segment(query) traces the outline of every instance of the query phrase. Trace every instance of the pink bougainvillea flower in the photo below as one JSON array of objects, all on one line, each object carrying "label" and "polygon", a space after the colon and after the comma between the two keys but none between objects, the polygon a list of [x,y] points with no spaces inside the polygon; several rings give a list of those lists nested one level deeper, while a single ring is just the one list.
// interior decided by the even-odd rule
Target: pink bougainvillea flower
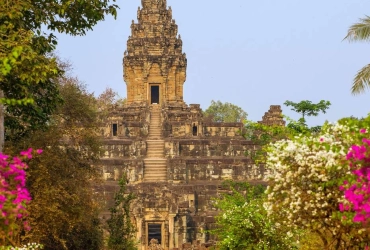
[{"label": "pink bougainvillea flower", "polygon": [[[26,187],[26,174],[25,170],[28,166],[18,157],[11,158],[8,156],[0,154],[0,225],[2,225],[2,232],[9,233],[16,228],[18,223],[17,220],[25,218],[28,214],[25,206],[30,202],[31,198],[30,194]],[[22,152],[21,155],[31,159],[32,157],[32,148]]]},{"label": "pink bougainvillea flower", "polygon": [[32,228],[30,226],[28,222],[29,221],[24,221],[23,225],[25,230],[28,231]]},{"label": "pink bougainvillea flower", "polygon": [[362,214],[357,213],[354,217],[353,220],[355,222],[365,222],[366,219],[364,215]]},{"label": "pink bougainvillea flower", "polygon": [[[350,166],[352,170],[351,172],[356,178],[350,182],[346,181],[342,183],[344,184],[338,188],[344,192],[344,196],[347,201],[349,205],[339,204],[339,209],[341,212],[346,211],[353,211],[354,215],[353,222],[359,222],[365,224],[370,223],[370,153],[370,140],[365,138],[362,141],[363,145],[352,145],[346,157]],[[359,131],[364,134],[367,130],[363,129]]]},{"label": "pink bougainvillea flower", "polygon": [[3,161],[7,160],[8,158],[8,156],[1,153],[0,154],[0,160]]},{"label": "pink bougainvillea flower", "polygon": [[32,148],[27,149],[29,150],[23,151],[21,152],[20,155],[25,156],[29,159],[33,158],[32,157]]},{"label": "pink bougainvillea flower", "polygon": [[370,146],[370,139],[368,139],[364,138],[363,140],[362,138],[362,142],[368,144],[366,145]]},{"label": "pink bougainvillea flower", "polygon": [[366,129],[360,129],[360,133],[366,133]]},{"label": "pink bougainvillea flower", "polygon": [[42,149],[38,149],[36,150],[37,154],[40,154],[44,151]]},{"label": "pink bougainvillea flower", "polygon": [[340,203],[339,206],[340,211],[343,212],[344,211],[344,207],[343,203]]}]

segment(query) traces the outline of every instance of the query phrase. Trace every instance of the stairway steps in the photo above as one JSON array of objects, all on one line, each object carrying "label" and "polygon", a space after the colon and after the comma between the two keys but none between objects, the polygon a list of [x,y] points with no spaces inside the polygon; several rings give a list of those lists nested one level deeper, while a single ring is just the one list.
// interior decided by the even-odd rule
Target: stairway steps
[{"label": "stairway steps", "polygon": [[164,141],[162,137],[161,116],[160,107],[159,105],[152,105],[151,115],[149,129],[149,133],[147,143],[147,156],[144,160],[144,181],[154,182],[163,181],[167,181],[167,160],[164,156]]},{"label": "stairway steps", "polygon": [[150,174],[150,176],[156,176],[160,175],[158,176],[163,175],[161,176],[166,175],[167,175],[167,171],[160,171],[162,172],[156,171],[147,171],[149,172],[145,171],[144,173],[146,174]]}]

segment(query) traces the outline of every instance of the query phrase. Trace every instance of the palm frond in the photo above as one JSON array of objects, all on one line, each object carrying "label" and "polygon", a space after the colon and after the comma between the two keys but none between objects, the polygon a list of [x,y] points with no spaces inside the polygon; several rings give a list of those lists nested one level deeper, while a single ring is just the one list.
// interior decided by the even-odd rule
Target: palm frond
[{"label": "palm frond", "polygon": [[358,23],[356,23],[350,26],[349,30],[348,28],[348,33],[344,40],[355,41],[370,41],[370,17],[368,16],[364,17],[366,18],[361,18]]},{"label": "palm frond", "polygon": [[360,70],[359,70],[354,79],[353,84],[351,90],[352,94],[357,95],[355,94],[360,94],[365,92],[366,88],[370,88],[370,64],[368,64]]}]

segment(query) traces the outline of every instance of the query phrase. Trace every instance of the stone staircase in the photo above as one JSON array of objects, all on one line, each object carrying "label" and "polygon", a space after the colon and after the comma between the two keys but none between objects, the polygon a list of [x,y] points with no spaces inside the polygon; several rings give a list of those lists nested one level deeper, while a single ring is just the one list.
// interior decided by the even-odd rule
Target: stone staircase
[{"label": "stone staircase", "polygon": [[164,140],[162,139],[161,116],[160,106],[153,103],[152,108],[150,122],[148,139],[147,140],[147,156],[144,160],[144,182],[156,182],[167,181],[167,160],[164,156]]}]

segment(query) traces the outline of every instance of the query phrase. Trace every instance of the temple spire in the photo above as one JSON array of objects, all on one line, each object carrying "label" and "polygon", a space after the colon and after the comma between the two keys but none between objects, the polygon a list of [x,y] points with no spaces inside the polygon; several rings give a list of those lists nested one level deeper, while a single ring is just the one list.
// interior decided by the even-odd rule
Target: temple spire
[{"label": "temple spire", "polygon": [[[168,102],[183,102],[183,87],[186,77],[186,57],[182,50],[182,41],[180,36],[178,36],[178,27],[172,17],[172,9],[167,7],[167,0],[142,0],[142,8],[139,7],[137,15],[138,23],[132,22],[131,27],[131,35],[127,42],[127,51],[124,55],[124,79],[127,85],[127,100],[128,104],[145,102],[151,104],[154,99],[161,104]],[[158,96],[154,96],[153,92],[154,88]]]},{"label": "temple spire", "polygon": [[167,1],[165,0],[141,0],[142,6],[145,10],[145,8],[150,9],[166,9],[167,7]]}]

